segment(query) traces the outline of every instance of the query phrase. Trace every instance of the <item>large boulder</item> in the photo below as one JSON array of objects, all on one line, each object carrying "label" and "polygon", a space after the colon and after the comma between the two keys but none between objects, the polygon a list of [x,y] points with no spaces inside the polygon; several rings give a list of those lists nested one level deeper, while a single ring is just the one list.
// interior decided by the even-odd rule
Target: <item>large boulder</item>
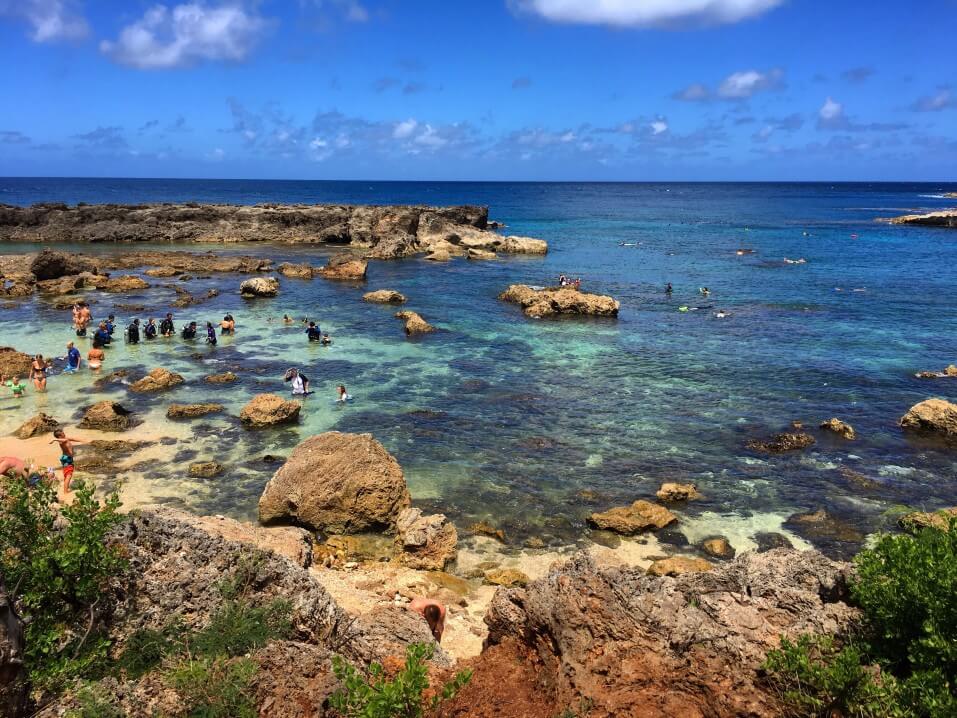
[{"label": "large boulder", "polygon": [[274,277],[255,277],[243,281],[240,286],[240,292],[241,296],[246,298],[265,297],[274,297],[278,295],[279,291],[279,281]]},{"label": "large boulder", "polygon": [[138,393],[148,393],[162,391],[170,389],[184,382],[184,378],[179,374],[164,368],[156,368],[140,379],[132,383],[129,387],[130,391]]},{"label": "large boulder", "polygon": [[913,433],[940,437],[952,441],[957,441],[957,405],[942,399],[928,399],[913,406],[900,420],[900,425],[902,429]]},{"label": "large boulder", "polygon": [[632,535],[646,530],[662,528],[678,520],[676,516],[664,507],[645,500],[639,500],[627,507],[616,507],[604,512],[592,513],[588,518],[588,523],[596,528],[606,530],[625,535]]},{"label": "large boulder", "polygon": [[305,279],[312,279],[315,273],[315,269],[312,265],[305,263],[293,264],[295,263],[284,262],[277,267],[279,273],[288,278]]},{"label": "large boulder", "polygon": [[414,335],[434,332],[435,328],[421,317],[422,316],[413,311],[402,311],[395,313],[395,317],[404,321],[404,330],[407,335]]},{"label": "large boulder", "polygon": [[364,301],[372,303],[393,304],[403,304],[406,300],[405,296],[394,290],[383,289],[366,293],[362,297]]},{"label": "large boulder", "polygon": [[98,269],[95,263],[90,259],[79,255],[66,253],[44,248],[30,263],[30,270],[39,281],[57,279],[67,276],[80,274],[84,272],[98,273]]},{"label": "large boulder", "polygon": [[322,278],[335,280],[358,281],[366,279],[368,261],[349,254],[339,254],[331,257],[326,265],[316,271]]},{"label": "large boulder", "polygon": [[442,514],[426,515],[418,508],[405,508],[398,516],[396,522],[396,544],[399,560],[402,564],[415,569],[442,571],[447,564],[455,560],[457,553],[457,532],[453,524]]},{"label": "large boulder", "polygon": [[221,404],[212,403],[190,404],[177,404],[173,403],[168,407],[166,415],[168,419],[185,419],[201,417],[211,413],[217,413],[223,411],[225,407]]},{"label": "large boulder", "polygon": [[526,285],[512,285],[499,295],[499,299],[521,305],[525,315],[534,318],[538,318],[563,315],[583,316],[617,317],[621,303],[609,296],[582,292],[572,287],[549,288],[535,289]]},{"label": "large boulder", "polygon": [[800,552],[779,549],[762,554],[749,552],[710,571],[660,577],[652,576],[639,567],[601,567],[583,552],[522,589],[498,589],[486,615],[491,646],[518,639],[541,669],[537,679],[553,689],[556,706],[577,706],[586,697],[596,708],[595,716],[688,716],[718,718],[779,715],[779,704],[761,680],[760,670],[769,650],[778,647],[781,635],[793,639],[803,633],[845,636],[856,620],[856,611],[845,603],[848,568],[812,551]]},{"label": "large boulder", "polygon": [[14,436],[20,439],[26,439],[50,433],[58,427],[59,423],[52,417],[44,413],[40,413],[30,419],[22,425],[14,432]]},{"label": "large boulder", "polygon": [[298,402],[284,399],[278,395],[266,393],[254,396],[241,410],[240,419],[245,425],[255,428],[260,428],[292,423],[298,420],[302,404]]},{"label": "large boulder", "polygon": [[118,403],[108,400],[97,403],[88,408],[79,422],[80,428],[114,432],[126,431],[139,423],[133,416],[131,412]]},{"label": "large boulder", "polygon": [[29,376],[32,366],[32,357],[24,353],[18,351],[10,347],[0,347],[0,374],[7,378],[17,376],[24,379]]},{"label": "large boulder", "polygon": [[298,445],[284,464],[268,482],[259,501],[259,517],[262,522],[290,521],[327,533],[354,533],[372,529],[390,528],[394,526],[402,510],[409,506],[410,497],[401,467],[385,448],[369,434],[355,434],[328,432],[310,438]]}]

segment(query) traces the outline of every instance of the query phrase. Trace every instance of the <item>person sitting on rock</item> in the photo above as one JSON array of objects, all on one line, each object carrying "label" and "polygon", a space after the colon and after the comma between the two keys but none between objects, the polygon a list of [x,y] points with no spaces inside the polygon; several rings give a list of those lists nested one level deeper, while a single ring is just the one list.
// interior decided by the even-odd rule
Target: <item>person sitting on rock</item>
[{"label": "person sitting on rock", "polygon": [[314,321],[310,321],[308,327],[306,331],[309,341],[322,341],[322,334],[320,328]]},{"label": "person sitting on rock", "polygon": [[446,615],[446,609],[443,604],[432,599],[417,597],[408,604],[408,608],[424,617],[436,642],[440,642],[443,634]]}]

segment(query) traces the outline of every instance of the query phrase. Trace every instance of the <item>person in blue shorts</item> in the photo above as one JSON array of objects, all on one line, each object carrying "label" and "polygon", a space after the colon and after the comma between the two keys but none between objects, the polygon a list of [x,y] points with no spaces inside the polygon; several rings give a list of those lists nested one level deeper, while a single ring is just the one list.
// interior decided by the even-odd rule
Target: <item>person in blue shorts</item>
[{"label": "person in blue shorts", "polygon": [[81,352],[75,347],[73,341],[67,343],[66,366],[64,370],[66,372],[75,372],[79,369],[81,360]]}]

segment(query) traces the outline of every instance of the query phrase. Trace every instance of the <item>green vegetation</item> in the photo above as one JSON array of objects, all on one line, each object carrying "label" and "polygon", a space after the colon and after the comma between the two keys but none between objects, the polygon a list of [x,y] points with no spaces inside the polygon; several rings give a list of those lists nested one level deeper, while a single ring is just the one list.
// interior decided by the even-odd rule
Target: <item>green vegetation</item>
[{"label": "green vegetation", "polygon": [[251,682],[256,670],[256,663],[248,658],[231,660],[221,657],[188,657],[173,665],[165,674],[166,681],[183,699],[189,718],[256,718],[258,714],[251,689]]},{"label": "green vegetation", "polygon": [[110,495],[102,505],[95,499],[93,485],[77,482],[74,502],[56,509],[56,493],[52,487],[43,483],[29,489],[23,481],[4,477],[2,487],[3,498],[0,513],[0,572],[25,624],[25,661],[31,683],[42,692],[58,691],[70,680],[90,674],[106,657],[110,642],[101,632],[103,621],[113,607],[114,590],[127,568],[123,548],[109,540],[110,531],[123,520],[118,511],[120,503],[116,495]]},{"label": "green vegetation", "polygon": [[111,696],[104,690],[95,684],[83,685],[77,692],[75,701],[76,707],[66,713],[66,718],[124,718],[124,713],[112,703]]},{"label": "green vegetation", "polygon": [[915,535],[886,535],[856,557],[857,576],[851,588],[853,601],[863,612],[862,632],[840,647],[829,637],[803,636],[796,642],[782,641],[780,649],[770,652],[765,669],[791,715],[828,717],[836,715],[868,717],[939,718],[957,716],[957,520],[952,520],[946,531],[927,527]]},{"label": "green vegetation", "polygon": [[426,711],[436,712],[444,702],[452,699],[470,680],[472,673],[467,670],[459,673],[448,683],[444,685],[428,700],[424,694],[429,688],[427,661],[432,658],[434,649],[431,644],[412,644],[407,647],[405,667],[392,679],[388,679],[382,666],[376,662],[370,665],[365,675],[338,656],[333,658],[333,672],[344,686],[330,698],[329,705],[344,718],[422,718]]}]

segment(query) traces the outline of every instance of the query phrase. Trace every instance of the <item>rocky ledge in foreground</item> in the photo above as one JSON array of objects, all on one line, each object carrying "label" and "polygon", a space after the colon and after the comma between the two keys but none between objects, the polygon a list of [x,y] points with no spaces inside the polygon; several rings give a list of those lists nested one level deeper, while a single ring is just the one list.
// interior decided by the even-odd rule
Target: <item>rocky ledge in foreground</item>
[{"label": "rocky ledge in foreground", "polygon": [[[778,716],[776,702],[760,682],[759,669],[770,649],[776,648],[782,635],[793,638],[804,632],[844,635],[855,619],[855,610],[845,603],[847,565],[835,563],[816,552],[776,549],[762,554],[748,553],[709,572],[657,577],[647,575],[643,569],[602,567],[583,554],[551,570],[548,575],[522,589],[499,589],[485,617],[490,630],[488,645],[512,646],[518,655],[531,656],[530,664],[538,667],[538,684],[549,686],[554,706],[578,706],[583,699],[591,704],[590,716]],[[485,663],[494,655],[488,647],[476,667],[476,683],[480,683]]]},{"label": "rocky ledge in foreground", "polygon": [[924,214],[919,214],[905,215],[892,218],[888,220],[891,224],[903,224],[953,228],[957,228],[957,210],[946,210]]},{"label": "rocky ledge in foreground", "polygon": [[526,316],[536,318],[564,315],[617,317],[621,303],[609,296],[582,292],[572,287],[542,288],[534,288],[527,285],[512,285],[499,295],[499,299],[521,305]]},{"label": "rocky ledge in foreground", "polygon": [[488,208],[477,206],[436,207],[418,206],[282,205],[271,204],[251,206],[186,204],[138,205],[86,205],[71,207],[65,204],[47,203],[24,207],[0,205],[0,241],[147,242],[162,244],[173,242],[251,242],[260,241],[309,244],[325,243],[365,249],[372,258],[386,259],[444,250],[464,257],[470,249],[511,253],[546,254],[548,245],[542,240],[501,235],[488,229]]}]

